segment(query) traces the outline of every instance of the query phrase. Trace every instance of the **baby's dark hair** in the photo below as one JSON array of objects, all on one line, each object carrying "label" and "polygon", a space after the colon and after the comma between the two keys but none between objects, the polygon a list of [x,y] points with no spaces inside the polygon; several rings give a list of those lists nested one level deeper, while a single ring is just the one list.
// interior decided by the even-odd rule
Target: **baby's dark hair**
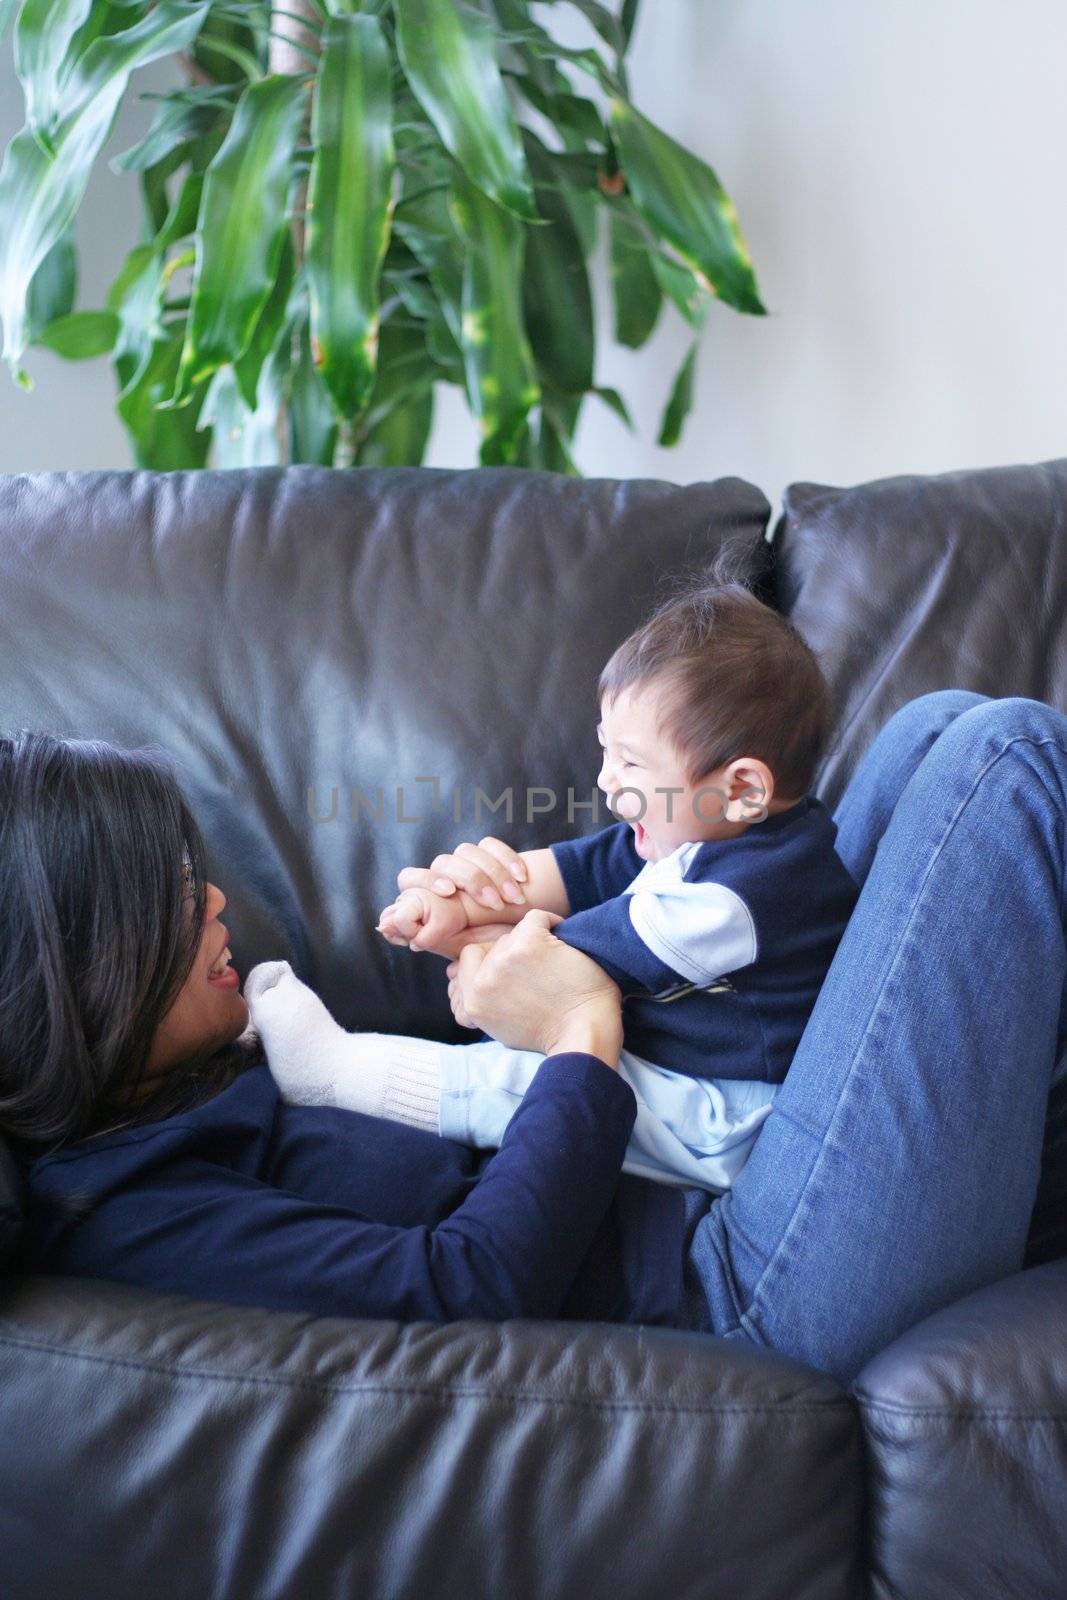
[{"label": "baby's dark hair", "polygon": [[757,598],[744,578],[748,564],[727,544],[709,571],[675,580],[648,620],[621,643],[604,666],[598,682],[598,703],[612,703],[621,691],[652,690],[659,698],[661,732],[678,750],[690,785],[741,756],[753,756],[765,761],[775,779],[775,799],[799,800],[810,790],[836,720],[834,697],[814,652],[789,620]]}]

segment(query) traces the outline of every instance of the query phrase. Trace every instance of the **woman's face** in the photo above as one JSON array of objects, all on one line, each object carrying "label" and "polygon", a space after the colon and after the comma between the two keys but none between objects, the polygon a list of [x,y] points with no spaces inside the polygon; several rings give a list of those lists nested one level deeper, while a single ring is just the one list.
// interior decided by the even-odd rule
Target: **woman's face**
[{"label": "woman's face", "polygon": [[[228,931],[218,919],[227,902],[220,888],[209,882],[205,890],[205,919],[196,958],[187,981],[158,1026],[150,1052],[145,1076],[155,1077],[196,1054],[213,1051],[239,1037],[249,1022],[249,1008],[240,992],[238,972],[230,965],[219,975],[220,960],[228,944]],[[192,901],[186,897],[184,914],[192,916]]]}]

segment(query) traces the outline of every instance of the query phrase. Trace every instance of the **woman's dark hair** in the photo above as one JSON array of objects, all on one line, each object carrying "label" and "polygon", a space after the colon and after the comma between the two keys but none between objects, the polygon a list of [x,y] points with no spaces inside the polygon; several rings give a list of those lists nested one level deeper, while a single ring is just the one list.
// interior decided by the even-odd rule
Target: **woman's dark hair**
[{"label": "woman's dark hair", "polygon": [[727,542],[709,571],[669,580],[670,590],[645,623],[619,645],[599,675],[597,698],[611,704],[622,690],[651,691],[658,697],[661,731],[680,753],[690,785],[745,754],[765,761],[775,778],[775,798],[799,800],[811,789],[819,762],[829,741],[836,714],[832,693],[816,655],[790,621],[757,598],[748,585],[745,569],[752,560]]},{"label": "woman's dark hair", "polygon": [[[0,739],[0,1129],[21,1159],[29,1159],[100,1132],[157,1120],[211,1097],[258,1057],[255,1036],[174,1067],[136,1106],[129,1101],[143,1081],[155,1030],[191,972],[204,924],[206,901],[205,847],[164,752],[152,749],[127,750],[101,740],[67,739],[24,729],[11,739]],[[192,916],[182,915],[187,883],[192,890]]]}]

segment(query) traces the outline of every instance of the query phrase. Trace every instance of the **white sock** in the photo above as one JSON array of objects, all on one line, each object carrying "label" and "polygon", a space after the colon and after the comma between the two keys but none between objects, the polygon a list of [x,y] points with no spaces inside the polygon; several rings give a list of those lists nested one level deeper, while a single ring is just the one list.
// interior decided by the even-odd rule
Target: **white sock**
[{"label": "white sock", "polygon": [[288,961],[257,964],[246,978],[243,991],[250,1010],[251,1024],[262,1039],[269,1067],[284,1101],[291,1104],[328,1104],[439,1132],[440,1101],[439,1045],[409,1036],[370,1032],[348,1033],[334,1020],[319,998],[295,976]]}]

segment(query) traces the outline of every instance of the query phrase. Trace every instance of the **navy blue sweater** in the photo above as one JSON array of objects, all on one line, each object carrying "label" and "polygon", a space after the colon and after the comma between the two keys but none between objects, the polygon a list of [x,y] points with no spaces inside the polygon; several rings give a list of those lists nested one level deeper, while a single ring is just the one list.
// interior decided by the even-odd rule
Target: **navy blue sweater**
[{"label": "navy blue sweater", "polygon": [[860,891],[835,850],[837,827],[823,803],[810,795],[729,839],[689,842],[657,862],[644,862],[634,849],[632,827],[620,821],[594,834],[550,845],[567,890],[570,915],[552,930],[558,938],[589,955],[621,988],[625,1049],[658,1066],[691,1076],[782,1083]]},{"label": "navy blue sweater", "polygon": [[[116,1280],[163,1292],[328,1316],[439,1321],[464,1318],[557,1317],[673,1324],[678,1316],[683,1258],[683,1191],[619,1173],[637,1111],[632,1089],[598,1058],[580,1052],[545,1058],[495,1153],[472,1151],[423,1131],[339,1108],[290,1105],[282,1100],[266,1064],[247,1069],[213,1099],[163,1120],[74,1144],[28,1165],[29,1206],[20,1264],[25,1269]],[[85,1200],[84,1215],[71,1215],[70,1201]]]}]

